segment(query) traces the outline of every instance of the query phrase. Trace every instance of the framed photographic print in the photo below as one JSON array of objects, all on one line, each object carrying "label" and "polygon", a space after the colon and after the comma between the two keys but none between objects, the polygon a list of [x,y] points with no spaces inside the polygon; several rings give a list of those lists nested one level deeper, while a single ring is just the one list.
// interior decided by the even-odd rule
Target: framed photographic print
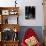
[{"label": "framed photographic print", "polygon": [[14,12],[12,11],[11,10],[10,15],[14,15]]},{"label": "framed photographic print", "polygon": [[18,12],[15,10],[10,10],[10,13],[8,14],[12,15],[16,15]]},{"label": "framed photographic print", "polygon": [[9,10],[2,10],[2,15],[9,15]]},{"label": "framed photographic print", "polygon": [[25,6],[25,19],[34,19],[35,17],[35,6]]}]

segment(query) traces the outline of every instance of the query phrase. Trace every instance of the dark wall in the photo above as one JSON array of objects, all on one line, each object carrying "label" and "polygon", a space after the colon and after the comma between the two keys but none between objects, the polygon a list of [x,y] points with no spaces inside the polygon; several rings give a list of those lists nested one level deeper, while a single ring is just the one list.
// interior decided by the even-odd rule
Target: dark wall
[{"label": "dark wall", "polygon": [[20,29],[19,33],[19,37],[20,41],[21,41],[25,32],[28,28],[32,28],[37,34],[38,38],[41,43],[43,42],[43,33],[42,26],[21,26]]}]

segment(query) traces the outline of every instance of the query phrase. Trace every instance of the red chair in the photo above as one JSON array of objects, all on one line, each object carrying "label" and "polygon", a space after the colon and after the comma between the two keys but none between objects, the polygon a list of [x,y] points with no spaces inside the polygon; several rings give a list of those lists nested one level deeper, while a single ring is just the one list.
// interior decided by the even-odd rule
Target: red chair
[{"label": "red chair", "polygon": [[[25,42],[25,39],[29,39],[27,38],[34,36],[37,40],[37,35],[36,34],[33,30],[33,29],[30,28],[28,29],[27,30],[25,33],[24,37],[22,39],[21,46],[27,46]],[[41,46],[40,42],[38,41],[36,45],[34,46]]]}]

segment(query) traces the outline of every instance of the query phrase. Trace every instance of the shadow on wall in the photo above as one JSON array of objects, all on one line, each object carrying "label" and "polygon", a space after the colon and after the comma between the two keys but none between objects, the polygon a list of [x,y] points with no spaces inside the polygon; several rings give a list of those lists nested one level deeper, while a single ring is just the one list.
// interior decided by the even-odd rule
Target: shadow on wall
[{"label": "shadow on wall", "polygon": [[21,26],[20,29],[19,35],[20,43],[22,39],[26,30],[29,28],[31,28],[35,31],[33,32],[36,32],[38,38],[41,43],[43,43],[43,33],[42,26]]}]

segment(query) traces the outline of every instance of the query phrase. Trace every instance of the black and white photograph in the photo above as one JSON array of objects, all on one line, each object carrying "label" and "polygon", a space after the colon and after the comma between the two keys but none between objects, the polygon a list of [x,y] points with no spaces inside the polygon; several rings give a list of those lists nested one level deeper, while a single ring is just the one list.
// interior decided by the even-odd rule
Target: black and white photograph
[{"label": "black and white photograph", "polygon": [[25,19],[35,19],[35,6],[25,6]]}]

